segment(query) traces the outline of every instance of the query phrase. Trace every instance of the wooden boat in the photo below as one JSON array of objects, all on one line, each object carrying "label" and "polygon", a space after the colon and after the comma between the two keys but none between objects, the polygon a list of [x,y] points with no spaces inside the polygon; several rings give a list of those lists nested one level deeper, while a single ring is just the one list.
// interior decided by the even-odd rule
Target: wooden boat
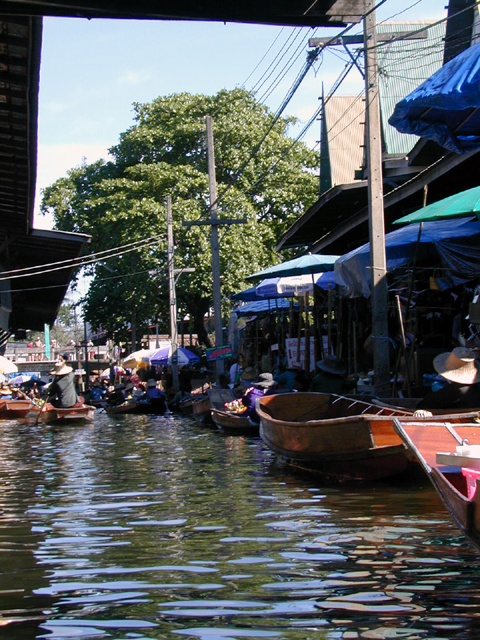
[{"label": "wooden boat", "polygon": [[393,426],[411,452],[416,456],[458,526],[480,551],[480,491],[477,486],[480,476],[480,425],[469,421],[466,414],[464,423],[455,423],[449,420],[431,418],[420,421],[405,421],[399,417],[393,419]]},{"label": "wooden boat", "polygon": [[194,418],[197,422],[202,424],[206,424],[211,422],[211,409],[212,407],[210,397],[207,395],[198,395],[192,405],[192,414]]},{"label": "wooden boat", "polygon": [[166,411],[167,408],[166,403],[153,403],[146,400],[130,400],[119,405],[113,406],[105,406],[106,413],[111,414],[130,414],[153,415],[163,415]]},{"label": "wooden boat", "polygon": [[259,431],[259,425],[250,421],[248,417],[241,414],[237,414],[212,408],[211,411],[211,416],[214,423],[220,430],[233,434],[239,434],[258,435]]},{"label": "wooden boat", "polygon": [[59,423],[68,424],[91,423],[94,419],[95,407],[85,404],[78,406],[67,408],[60,408],[54,407],[51,403],[47,403],[41,410],[37,421],[47,424],[55,424]]},{"label": "wooden boat", "polygon": [[40,409],[37,405],[30,400],[20,399],[22,400],[2,399],[0,402],[0,420],[12,420],[26,418],[29,414],[34,412],[38,413]]},{"label": "wooden boat", "polygon": [[[354,398],[320,393],[286,393],[266,396],[260,399],[257,411],[261,419],[260,435],[267,446],[298,468],[337,478],[376,480],[404,473],[414,460],[393,427],[392,420],[395,416],[413,419],[411,411],[377,405]],[[448,417],[456,422],[463,419],[461,414]]]}]

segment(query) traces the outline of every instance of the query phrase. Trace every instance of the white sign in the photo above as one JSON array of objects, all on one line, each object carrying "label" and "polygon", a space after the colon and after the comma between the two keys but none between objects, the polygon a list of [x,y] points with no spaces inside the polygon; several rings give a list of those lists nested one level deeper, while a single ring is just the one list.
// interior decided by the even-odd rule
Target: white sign
[{"label": "white sign", "polygon": [[[295,362],[300,362],[303,368],[305,364],[305,339],[303,336],[300,340],[300,356],[297,358],[297,348],[298,340],[295,338],[286,339],[286,351],[288,366],[292,367]],[[311,372],[315,370],[314,337],[310,336],[310,370]]]}]

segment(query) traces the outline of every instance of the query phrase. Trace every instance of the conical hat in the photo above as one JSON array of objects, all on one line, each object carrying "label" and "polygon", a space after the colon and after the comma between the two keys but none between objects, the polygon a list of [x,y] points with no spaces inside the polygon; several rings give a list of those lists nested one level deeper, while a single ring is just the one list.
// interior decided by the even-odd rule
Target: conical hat
[{"label": "conical hat", "polygon": [[58,376],[65,375],[66,375],[73,371],[73,368],[65,364],[65,362],[56,362],[54,366],[54,369],[50,371],[50,375]]},{"label": "conical hat", "polygon": [[433,361],[433,365],[438,374],[450,381],[464,385],[471,385],[480,381],[480,367],[475,358],[475,353],[471,349],[464,347],[456,347],[451,352],[443,353],[435,357]]}]

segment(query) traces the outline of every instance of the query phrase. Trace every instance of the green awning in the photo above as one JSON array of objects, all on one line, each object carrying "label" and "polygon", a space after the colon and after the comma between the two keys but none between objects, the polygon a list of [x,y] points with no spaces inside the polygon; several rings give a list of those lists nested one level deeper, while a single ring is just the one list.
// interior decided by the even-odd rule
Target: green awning
[{"label": "green awning", "polygon": [[406,224],[439,220],[450,218],[465,217],[475,215],[480,219],[480,186],[456,194],[439,201],[433,203],[395,221],[393,224]]}]

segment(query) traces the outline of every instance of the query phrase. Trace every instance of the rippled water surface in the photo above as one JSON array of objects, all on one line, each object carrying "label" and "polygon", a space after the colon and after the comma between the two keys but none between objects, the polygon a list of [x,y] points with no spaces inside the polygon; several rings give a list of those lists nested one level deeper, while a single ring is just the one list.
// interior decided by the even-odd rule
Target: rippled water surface
[{"label": "rippled water surface", "polygon": [[308,639],[313,638],[480,638],[480,556],[459,533],[427,480],[409,484],[323,485],[320,478],[297,475],[282,467],[260,439],[223,435],[212,428],[200,427],[189,419],[138,416],[121,419],[98,413],[93,426],[57,429],[0,422],[0,595],[0,637],[22,640],[28,638],[111,638],[115,639],[190,638],[217,640],[244,638]]}]

